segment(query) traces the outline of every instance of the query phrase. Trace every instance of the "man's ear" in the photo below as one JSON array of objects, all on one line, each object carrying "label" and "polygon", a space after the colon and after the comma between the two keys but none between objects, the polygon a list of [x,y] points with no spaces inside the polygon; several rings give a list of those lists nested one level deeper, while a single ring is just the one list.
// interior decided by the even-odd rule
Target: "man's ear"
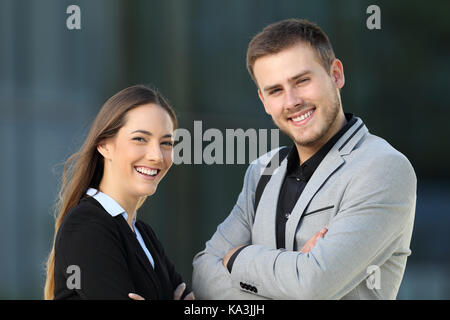
[{"label": "man's ear", "polygon": [[265,110],[266,113],[270,115],[269,109],[268,108],[266,104],[263,96],[261,91],[260,90],[259,88],[258,90],[258,95],[260,100],[264,106]]},{"label": "man's ear", "polygon": [[343,65],[341,61],[339,59],[335,59],[332,64],[330,68],[330,74],[332,78],[333,81],[338,89],[340,89],[344,86],[345,82],[345,78],[343,69]]}]

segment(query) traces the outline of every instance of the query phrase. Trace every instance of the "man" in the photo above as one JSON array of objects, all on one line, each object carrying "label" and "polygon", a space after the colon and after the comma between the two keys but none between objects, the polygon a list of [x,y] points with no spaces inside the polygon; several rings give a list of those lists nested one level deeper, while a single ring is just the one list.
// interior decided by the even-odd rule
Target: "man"
[{"label": "man", "polygon": [[242,191],[233,210],[206,245],[206,249],[194,257],[193,290],[199,299],[395,299],[404,273],[412,234],[416,197],[416,177],[410,162],[384,140],[369,133],[361,119],[343,112],[340,93],[345,81],[342,62],[335,58],[329,39],[318,26],[305,20],[290,19],[269,25],[250,42],[247,54],[247,68],[257,86],[259,98],[277,126],[292,139],[294,144],[264,187],[259,202],[255,203],[255,194],[266,167],[273,155],[265,155],[252,163],[247,170]]}]

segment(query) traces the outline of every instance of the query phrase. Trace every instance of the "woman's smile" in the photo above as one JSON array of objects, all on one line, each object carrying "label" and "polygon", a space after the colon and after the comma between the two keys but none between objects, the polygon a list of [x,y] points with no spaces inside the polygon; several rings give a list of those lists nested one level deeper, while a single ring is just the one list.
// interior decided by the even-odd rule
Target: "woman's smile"
[{"label": "woman's smile", "polygon": [[141,177],[147,180],[155,180],[160,172],[161,170],[162,169],[148,167],[146,166],[135,166],[134,169]]}]

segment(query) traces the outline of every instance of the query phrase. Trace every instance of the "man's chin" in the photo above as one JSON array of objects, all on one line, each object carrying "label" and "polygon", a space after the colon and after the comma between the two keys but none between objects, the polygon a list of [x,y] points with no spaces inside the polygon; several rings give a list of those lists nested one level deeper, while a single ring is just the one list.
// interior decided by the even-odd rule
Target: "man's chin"
[{"label": "man's chin", "polygon": [[314,146],[317,143],[318,139],[294,139],[295,144],[300,147],[310,147]]},{"label": "man's chin", "polygon": [[307,135],[289,132],[284,131],[285,134],[298,146],[304,147],[308,147],[313,145],[321,138],[317,135]]}]

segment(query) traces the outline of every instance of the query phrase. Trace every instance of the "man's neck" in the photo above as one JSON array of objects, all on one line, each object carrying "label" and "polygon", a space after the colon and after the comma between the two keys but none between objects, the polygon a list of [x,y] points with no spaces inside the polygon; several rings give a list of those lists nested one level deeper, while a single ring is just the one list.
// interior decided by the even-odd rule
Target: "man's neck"
[{"label": "man's neck", "polygon": [[332,125],[326,134],[318,140],[313,143],[314,144],[308,145],[300,145],[295,143],[299,157],[300,165],[301,165],[314,155],[318,151],[336,134],[344,127],[347,122],[346,118],[343,112],[340,112]]}]

